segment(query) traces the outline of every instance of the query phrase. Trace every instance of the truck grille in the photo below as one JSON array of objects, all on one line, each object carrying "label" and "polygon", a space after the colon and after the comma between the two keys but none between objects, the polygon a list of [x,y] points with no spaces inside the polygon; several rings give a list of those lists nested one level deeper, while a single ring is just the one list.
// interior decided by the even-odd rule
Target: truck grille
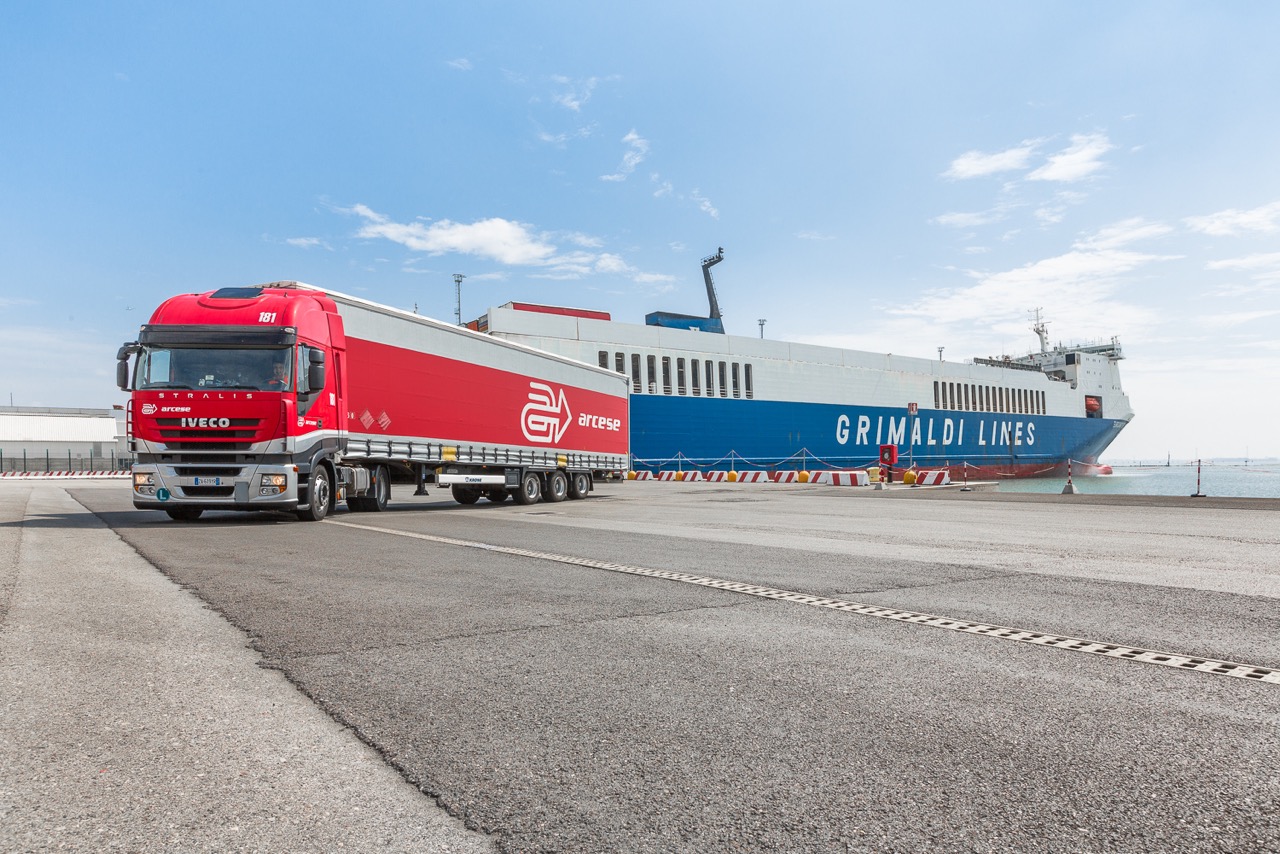
[{"label": "truck grille", "polygon": [[230,418],[228,427],[195,427],[183,426],[183,418],[161,418],[156,421],[160,440],[171,450],[203,450],[236,451],[249,449],[257,435],[261,420],[254,418]]}]

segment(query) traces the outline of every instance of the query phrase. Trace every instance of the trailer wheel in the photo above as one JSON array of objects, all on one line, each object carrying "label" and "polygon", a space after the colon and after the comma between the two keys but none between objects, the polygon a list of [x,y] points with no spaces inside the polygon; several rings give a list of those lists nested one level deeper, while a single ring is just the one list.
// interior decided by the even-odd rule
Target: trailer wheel
[{"label": "trailer wheel", "polygon": [[485,494],[485,496],[491,503],[502,503],[506,501],[509,496],[509,494],[506,489],[502,488],[489,489]]},{"label": "trailer wheel", "polygon": [[516,503],[523,505],[531,505],[537,503],[542,495],[542,478],[537,472],[526,472],[523,476],[518,490],[514,494]]},{"label": "trailer wheel", "polygon": [[195,508],[183,507],[168,507],[164,510],[170,518],[176,521],[192,521],[198,519],[204,510]]},{"label": "trailer wheel", "polygon": [[366,498],[364,509],[371,512],[378,512],[386,510],[390,500],[391,485],[389,471],[385,465],[379,465],[373,469],[371,475],[372,481],[370,494]]},{"label": "trailer wheel", "polygon": [[451,486],[452,497],[459,503],[466,505],[472,505],[476,503],[481,496],[481,492],[476,488],[459,484],[455,484]]},{"label": "trailer wheel", "polygon": [[312,473],[309,494],[309,507],[295,511],[297,516],[301,521],[320,521],[324,519],[329,511],[332,498],[332,492],[329,471],[324,465],[318,465]]},{"label": "trailer wheel", "polygon": [[591,476],[586,472],[576,472],[569,476],[569,493],[568,497],[571,499],[581,499],[586,498],[591,488]]},{"label": "trailer wheel", "polygon": [[544,498],[547,502],[555,503],[563,501],[568,496],[569,484],[568,479],[563,471],[557,470],[550,473],[547,478],[547,489]]}]

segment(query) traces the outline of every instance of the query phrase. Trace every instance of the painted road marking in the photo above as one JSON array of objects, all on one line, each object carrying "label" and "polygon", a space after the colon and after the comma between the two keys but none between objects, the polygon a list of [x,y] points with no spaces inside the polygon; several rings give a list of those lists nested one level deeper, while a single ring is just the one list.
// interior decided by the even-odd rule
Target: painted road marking
[{"label": "painted road marking", "polygon": [[917,624],[1106,657],[1280,685],[1280,670],[1244,664],[1028,631],[1004,626],[985,624],[784,590],[722,579],[647,568],[591,559],[427,534],[410,532],[330,519],[325,523],[432,542],[578,566],[697,585],[752,596],[849,612],[884,619]]}]

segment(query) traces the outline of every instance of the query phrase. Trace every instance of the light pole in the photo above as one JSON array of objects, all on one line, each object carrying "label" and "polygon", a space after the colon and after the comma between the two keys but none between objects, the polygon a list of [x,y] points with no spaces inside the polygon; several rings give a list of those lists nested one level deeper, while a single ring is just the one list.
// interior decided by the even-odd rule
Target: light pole
[{"label": "light pole", "polygon": [[945,348],[944,346],[940,346],[937,348],[939,355],[939,361],[942,362],[943,360],[943,352]]},{"label": "light pole", "polygon": [[459,272],[452,275],[455,282],[456,298],[456,319],[457,325],[462,326],[461,313],[461,286],[462,280],[467,277]]},{"label": "light pole", "polygon": [[764,327],[767,321],[767,319],[760,318],[758,322],[760,330],[760,338],[763,339],[763,335]]}]

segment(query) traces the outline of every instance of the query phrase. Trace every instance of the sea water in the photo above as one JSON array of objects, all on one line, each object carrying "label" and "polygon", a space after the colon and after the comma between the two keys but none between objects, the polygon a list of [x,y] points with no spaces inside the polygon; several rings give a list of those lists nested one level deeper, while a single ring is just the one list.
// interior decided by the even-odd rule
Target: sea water
[{"label": "sea water", "polygon": [[[1197,492],[1197,473],[1199,477],[1198,491],[1207,496],[1222,497],[1280,498],[1280,464],[1269,462],[1265,464],[1204,464],[1197,469],[1197,465],[1147,466],[1113,466],[1113,474],[1089,476],[1073,475],[1072,481],[1078,494],[1119,494],[1188,496]],[[1067,482],[1065,477],[1029,478],[1000,481],[999,492],[1060,493]]]}]

